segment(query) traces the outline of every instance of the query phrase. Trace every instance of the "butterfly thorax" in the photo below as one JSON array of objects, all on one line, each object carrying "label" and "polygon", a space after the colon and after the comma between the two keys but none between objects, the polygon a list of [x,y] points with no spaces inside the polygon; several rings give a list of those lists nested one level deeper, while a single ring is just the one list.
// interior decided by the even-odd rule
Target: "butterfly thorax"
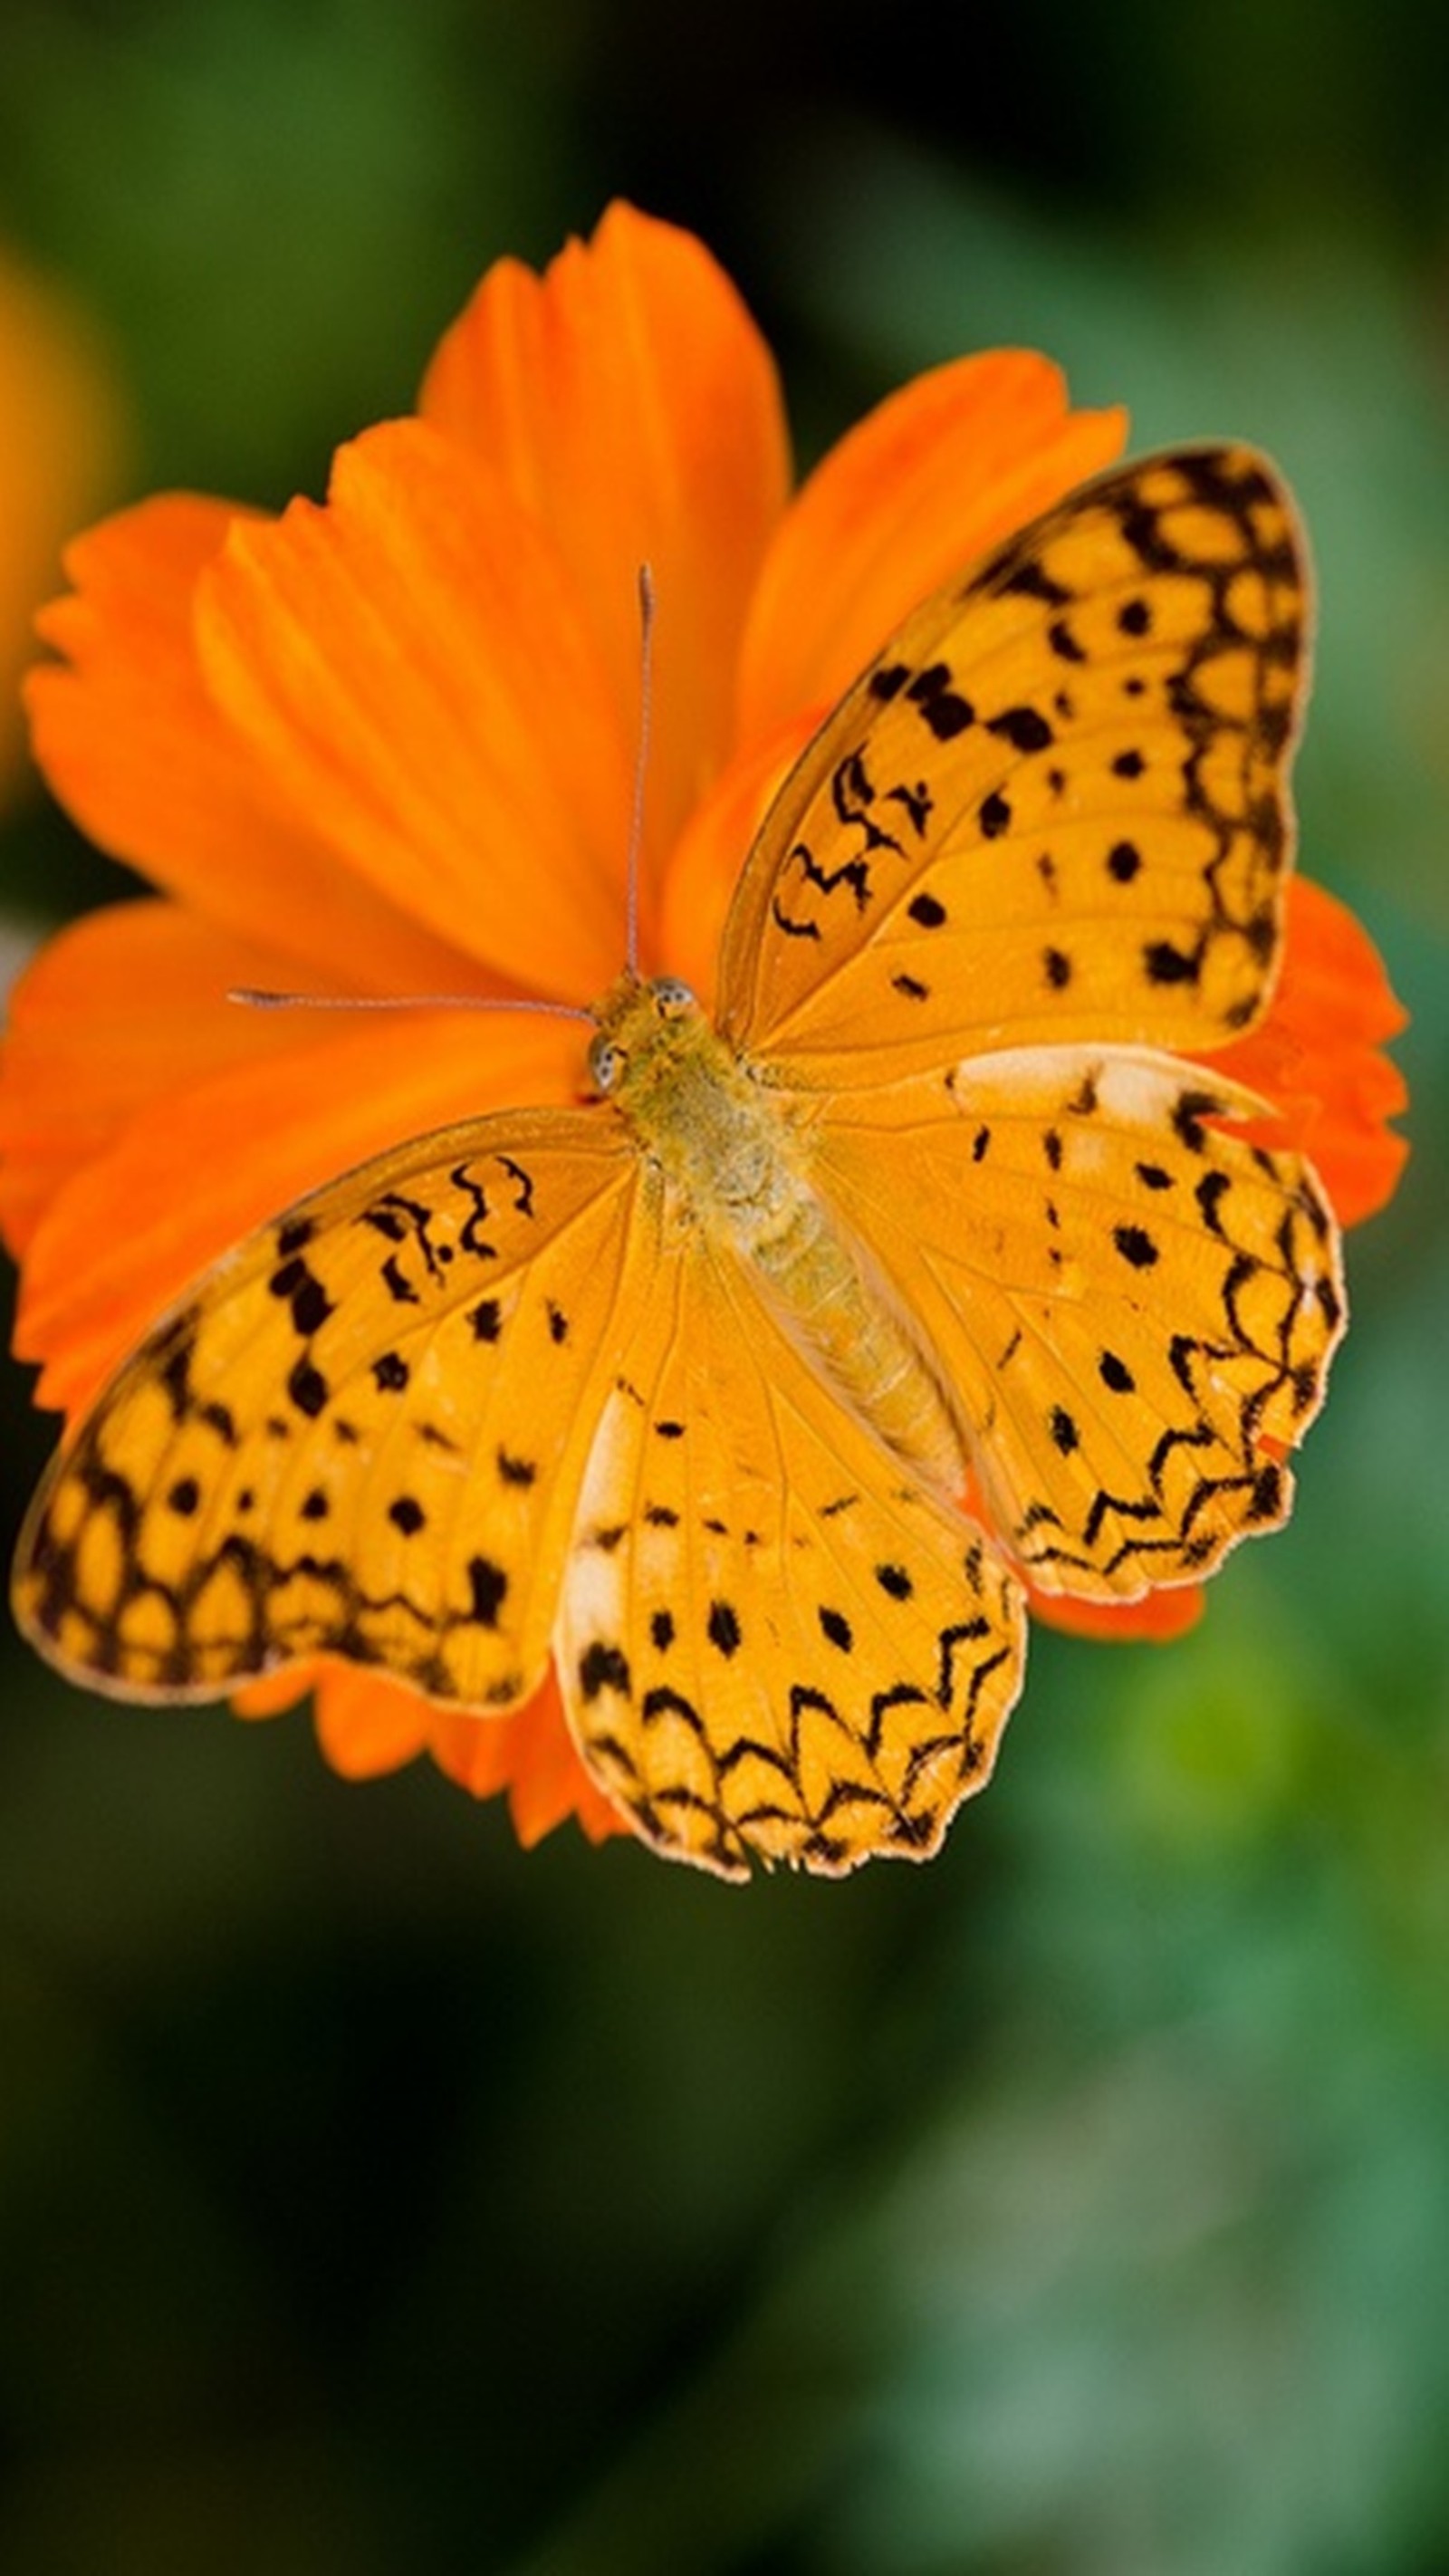
[{"label": "butterfly thorax", "polygon": [[633,1130],[671,1216],[745,1259],[790,1328],[897,1456],[948,1492],[960,1491],[964,1469],[963,1444],[930,1354],[904,1321],[864,1252],[819,1190],[812,1168],[810,1098],[770,1082],[715,1030],[686,987],[668,978],[646,984],[626,976],[597,1007],[599,1031],[590,1054],[596,1081]]}]

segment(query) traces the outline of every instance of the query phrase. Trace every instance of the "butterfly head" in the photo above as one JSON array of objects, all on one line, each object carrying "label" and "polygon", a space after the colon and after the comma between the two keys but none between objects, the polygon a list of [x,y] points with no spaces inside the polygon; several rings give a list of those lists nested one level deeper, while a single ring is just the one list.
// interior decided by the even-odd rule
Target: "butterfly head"
[{"label": "butterfly head", "polygon": [[695,1032],[705,1029],[703,1014],[690,987],[672,976],[646,980],[626,971],[595,1006],[596,1033],[589,1047],[588,1066],[591,1083],[600,1094],[617,1096],[653,1067],[689,1048]]}]

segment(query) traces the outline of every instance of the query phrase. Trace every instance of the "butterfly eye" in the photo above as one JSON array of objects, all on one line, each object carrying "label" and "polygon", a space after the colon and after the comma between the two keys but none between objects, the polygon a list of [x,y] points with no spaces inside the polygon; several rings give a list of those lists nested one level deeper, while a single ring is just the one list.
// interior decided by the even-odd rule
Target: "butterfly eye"
[{"label": "butterfly eye", "polygon": [[662,1018],[670,1019],[682,1016],[696,1007],[696,1000],[691,988],[680,979],[667,977],[654,980],[651,989],[656,1005]]},{"label": "butterfly eye", "polygon": [[599,1034],[591,1043],[588,1055],[588,1067],[590,1078],[595,1088],[602,1093],[610,1092],[617,1083],[626,1061],[625,1051],[609,1038]]}]

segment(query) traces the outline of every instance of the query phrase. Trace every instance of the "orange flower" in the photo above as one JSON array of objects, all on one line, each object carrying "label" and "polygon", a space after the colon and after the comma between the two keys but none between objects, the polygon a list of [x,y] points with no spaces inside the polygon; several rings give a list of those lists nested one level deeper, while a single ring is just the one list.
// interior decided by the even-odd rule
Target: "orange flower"
[{"label": "orange flower", "polygon": [[121,442],[118,406],[84,327],[61,298],[16,264],[8,253],[0,253],[0,419],[4,424],[3,460],[0,464],[0,796],[8,794],[23,762],[24,741],[16,683],[33,650],[32,623],[35,608],[53,582],[62,540],[100,499]]},{"label": "orange flower", "polygon": [[[71,550],[72,594],[46,613],[43,631],[62,658],[31,684],[36,751],[57,792],[91,835],[161,889],[81,923],[51,944],[18,991],[0,1091],[0,1219],[24,1266],[18,1348],[44,1365],[42,1400],[75,1409],[182,1285],[244,1232],[313,1185],[402,1138],[515,1102],[574,1099],[580,1082],[578,1030],[555,1019],[247,1014],[222,998],[237,984],[350,993],[524,993],[589,1004],[620,966],[639,671],[635,568],[650,561],[661,606],[641,890],[641,964],[710,991],[717,929],[770,787],[833,699],[919,596],[1116,456],[1121,414],[1069,412],[1057,370],[1027,353],[995,353],[938,369],[881,406],[790,496],[785,426],[770,358],[728,281],[692,238],[619,207],[539,278],[509,261],[490,271],[428,370],[416,416],[369,432],[339,452],[326,507],[297,502],[275,521],[195,498],[160,498],[99,527]],[[1326,896],[1297,887],[1279,1000],[1234,1056],[1284,1114],[1276,1135],[1306,1140],[1346,1215],[1388,1194],[1402,1150],[1382,1126],[1400,1096],[1375,1047],[1398,1017],[1368,940]],[[323,1749],[344,1773],[381,1771],[424,1751],[477,1794],[507,1787],[526,1842],[572,1811],[595,1838],[622,1826],[575,1756],[554,1684],[504,1718],[447,1715],[394,1682],[332,1663],[251,1685],[236,1706],[265,1715],[314,1685]],[[1114,1624],[1139,1633],[1193,1615],[1181,1592]]]}]

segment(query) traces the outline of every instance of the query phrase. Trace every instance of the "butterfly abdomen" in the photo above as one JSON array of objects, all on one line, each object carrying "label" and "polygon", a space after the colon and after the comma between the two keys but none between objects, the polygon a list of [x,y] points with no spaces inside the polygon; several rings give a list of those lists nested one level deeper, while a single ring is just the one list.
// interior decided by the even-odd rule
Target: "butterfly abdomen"
[{"label": "butterfly abdomen", "polygon": [[964,1455],[935,1369],[847,1233],[807,1181],[800,1180],[780,1224],[759,1234],[746,1249],[792,1326],[830,1378],[902,1462],[922,1472],[946,1495],[959,1493],[964,1482]]}]

